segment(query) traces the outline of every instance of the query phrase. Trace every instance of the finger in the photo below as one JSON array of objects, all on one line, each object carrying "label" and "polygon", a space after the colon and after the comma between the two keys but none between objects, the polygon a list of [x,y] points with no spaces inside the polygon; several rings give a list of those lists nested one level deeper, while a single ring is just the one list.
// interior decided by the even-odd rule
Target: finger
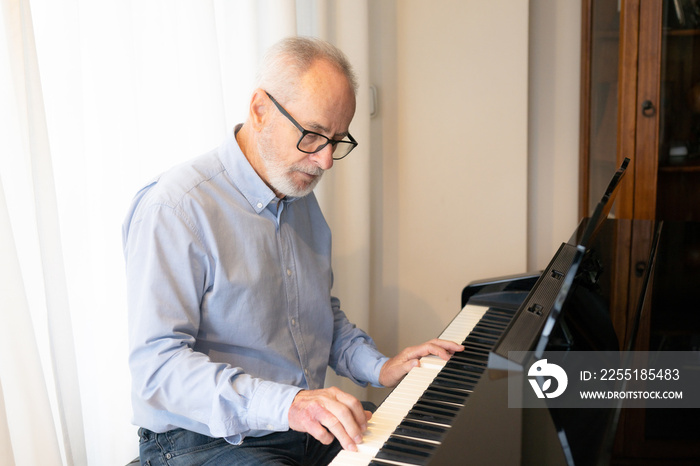
[{"label": "finger", "polygon": [[310,435],[320,442],[325,445],[330,445],[333,441],[336,438],[332,432],[325,428],[322,422],[315,422],[307,425],[306,430]]},{"label": "finger", "polygon": [[320,401],[322,399],[317,391],[313,391],[301,390],[295,397],[289,410],[289,424],[291,429],[302,432],[307,432],[320,442],[326,445],[330,444],[333,440],[333,435],[325,428],[320,424],[320,419],[328,416],[329,414]]},{"label": "finger", "polygon": [[419,365],[418,359],[411,359],[407,361],[396,359],[386,361],[388,362],[381,368],[379,382],[386,387],[395,387],[403,378],[406,374]]},{"label": "finger", "polygon": [[450,358],[455,352],[463,351],[464,347],[455,343],[450,341],[440,340],[436,339],[426,343],[424,348],[427,353],[425,354],[431,354],[439,357],[446,360]]},{"label": "finger", "polygon": [[451,341],[447,340],[443,340],[437,339],[435,343],[441,346],[445,349],[451,352],[457,352],[464,351],[465,348],[464,345]]},{"label": "finger", "polygon": [[367,426],[367,418],[361,402],[355,397],[338,389],[333,388],[337,391],[336,399],[346,407],[349,409],[354,419],[354,423],[360,428],[360,434],[366,430]]},{"label": "finger", "polygon": [[[357,434],[350,434],[343,423],[340,417],[344,417],[347,422],[348,416],[341,414],[339,416],[333,413],[333,407],[328,411],[326,411],[327,414],[322,416],[318,419],[323,426],[336,438],[344,449],[351,451],[357,451],[356,443],[361,442],[361,435]],[[353,419],[352,423],[354,423],[354,418],[349,415],[349,419]],[[349,425],[348,429],[352,429]]]},{"label": "finger", "polygon": [[447,351],[453,352],[462,351],[464,350],[464,346],[455,342],[448,340],[437,339],[433,339],[426,343],[442,348]]},{"label": "finger", "polygon": [[[343,447],[349,449],[343,436],[346,435],[350,442],[354,444],[362,442],[362,434],[367,428],[367,416],[360,402],[353,396],[343,392],[339,391],[336,398],[339,402],[336,404],[330,403],[326,406],[339,422],[339,425],[333,426],[327,426],[338,439]],[[340,435],[336,435],[339,431]]]}]

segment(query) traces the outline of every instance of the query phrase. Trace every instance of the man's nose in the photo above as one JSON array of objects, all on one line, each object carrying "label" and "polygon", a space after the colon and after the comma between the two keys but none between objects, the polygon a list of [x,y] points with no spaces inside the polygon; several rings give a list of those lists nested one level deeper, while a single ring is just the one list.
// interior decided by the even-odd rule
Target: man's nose
[{"label": "man's nose", "polygon": [[311,160],[318,166],[322,169],[326,170],[330,169],[333,165],[334,160],[333,159],[334,146],[331,144],[327,144],[324,148],[317,152],[311,154]]}]

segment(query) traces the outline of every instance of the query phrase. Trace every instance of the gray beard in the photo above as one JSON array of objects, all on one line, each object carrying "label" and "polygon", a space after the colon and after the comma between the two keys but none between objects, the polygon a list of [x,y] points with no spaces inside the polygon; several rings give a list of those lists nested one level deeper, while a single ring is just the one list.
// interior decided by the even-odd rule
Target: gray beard
[{"label": "gray beard", "polygon": [[[265,163],[270,185],[279,193],[285,196],[296,197],[298,198],[303,197],[311,193],[321,179],[323,173],[322,169],[311,170],[302,168],[297,165],[293,165],[287,168],[281,166],[276,159],[270,162],[264,159]],[[293,180],[293,172],[299,171],[317,176],[316,178],[308,184],[300,185]]]},{"label": "gray beard", "polygon": [[[284,196],[296,197],[298,198],[303,197],[311,193],[322,177],[324,170],[319,167],[296,164],[286,167],[281,162],[274,154],[274,150],[269,137],[270,132],[262,135],[258,142],[258,153],[265,166],[269,185],[278,193]],[[294,182],[293,175],[297,171],[317,176],[314,180],[308,184],[300,185]]]}]

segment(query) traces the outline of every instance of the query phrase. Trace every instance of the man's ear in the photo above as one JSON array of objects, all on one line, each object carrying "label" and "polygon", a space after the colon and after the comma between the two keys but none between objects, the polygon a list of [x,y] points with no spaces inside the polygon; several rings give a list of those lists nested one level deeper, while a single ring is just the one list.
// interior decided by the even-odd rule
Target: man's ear
[{"label": "man's ear", "polygon": [[252,128],[256,131],[260,131],[265,125],[270,113],[269,110],[271,103],[269,98],[263,89],[258,88],[252,93],[249,109],[249,115]]}]

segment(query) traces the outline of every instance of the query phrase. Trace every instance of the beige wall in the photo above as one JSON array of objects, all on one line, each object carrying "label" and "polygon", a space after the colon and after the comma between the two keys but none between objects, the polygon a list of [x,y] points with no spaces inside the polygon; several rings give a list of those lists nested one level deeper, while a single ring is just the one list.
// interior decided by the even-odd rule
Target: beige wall
[{"label": "beige wall", "polygon": [[529,156],[528,187],[528,270],[544,269],[562,242],[567,241],[578,223],[578,172],[580,88],[580,47],[581,6],[579,1],[539,0],[530,0],[530,29],[528,147]]},{"label": "beige wall", "polygon": [[[477,278],[521,271],[526,267],[527,159],[527,60],[528,9],[526,0],[493,2],[455,1],[448,2],[400,1],[397,13],[398,127],[398,154],[394,166],[386,167],[398,175],[398,190],[390,195],[398,200],[399,348],[436,335],[460,308],[460,290],[467,282]],[[508,31],[507,36],[493,33],[502,30]]]},{"label": "beige wall", "polygon": [[[391,355],[401,348],[437,336],[459,310],[461,289],[471,280],[544,268],[560,242],[565,241],[576,225],[579,54],[580,6],[575,2],[505,0],[488,2],[456,0],[370,1],[370,78],[378,93],[377,114],[371,119],[372,169],[370,331],[383,351]],[[379,398],[382,392],[373,391],[374,398]]]}]

